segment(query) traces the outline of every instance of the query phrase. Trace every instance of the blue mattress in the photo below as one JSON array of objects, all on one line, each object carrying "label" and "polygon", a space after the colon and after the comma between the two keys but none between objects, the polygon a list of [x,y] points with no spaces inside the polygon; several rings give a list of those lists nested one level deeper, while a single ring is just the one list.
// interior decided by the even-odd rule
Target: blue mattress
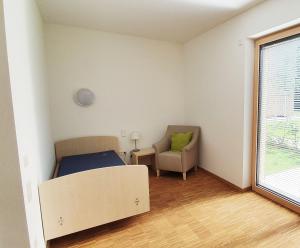
[{"label": "blue mattress", "polygon": [[112,151],[107,151],[103,152],[87,154],[70,156],[63,157],[60,163],[60,165],[57,177],[59,177],[71,174],[88,170],[107,167],[125,165],[124,161],[122,160],[116,152],[111,150]]}]

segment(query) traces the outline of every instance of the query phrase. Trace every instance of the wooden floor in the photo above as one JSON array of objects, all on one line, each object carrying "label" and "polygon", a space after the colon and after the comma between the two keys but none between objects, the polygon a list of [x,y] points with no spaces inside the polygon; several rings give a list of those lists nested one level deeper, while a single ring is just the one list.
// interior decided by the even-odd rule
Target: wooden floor
[{"label": "wooden floor", "polygon": [[179,247],[265,247],[282,247],[286,248],[293,247],[300,248],[300,216],[273,203],[252,192],[241,193],[201,170],[189,173],[187,181],[182,181],[180,174],[166,174],[159,178],[152,176],[150,178],[151,209],[149,213],[123,220],[71,235],[52,241],[50,248],[70,247],[74,248],[85,247],[120,247],[124,248],[135,247],[151,248],[168,247],[174,248]]}]

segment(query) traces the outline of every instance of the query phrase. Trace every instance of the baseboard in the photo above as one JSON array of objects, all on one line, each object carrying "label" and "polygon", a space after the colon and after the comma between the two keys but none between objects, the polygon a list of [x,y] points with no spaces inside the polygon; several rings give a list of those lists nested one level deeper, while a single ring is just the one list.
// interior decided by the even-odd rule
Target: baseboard
[{"label": "baseboard", "polygon": [[228,181],[223,178],[222,178],[207,170],[202,167],[197,167],[201,170],[207,174],[208,174],[221,181],[235,189],[241,192],[246,192],[252,190],[251,186],[245,188],[241,188],[234,184]]}]

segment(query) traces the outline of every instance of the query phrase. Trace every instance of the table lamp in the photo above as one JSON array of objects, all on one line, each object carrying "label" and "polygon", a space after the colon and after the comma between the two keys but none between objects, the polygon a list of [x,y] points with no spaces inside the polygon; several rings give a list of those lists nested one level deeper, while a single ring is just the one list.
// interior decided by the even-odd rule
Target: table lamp
[{"label": "table lamp", "polygon": [[136,131],[135,131],[131,133],[131,138],[130,136],[131,140],[133,140],[135,143],[135,150],[134,148],[133,152],[137,152],[141,149],[137,149],[137,140],[141,139],[140,138],[140,133]]}]

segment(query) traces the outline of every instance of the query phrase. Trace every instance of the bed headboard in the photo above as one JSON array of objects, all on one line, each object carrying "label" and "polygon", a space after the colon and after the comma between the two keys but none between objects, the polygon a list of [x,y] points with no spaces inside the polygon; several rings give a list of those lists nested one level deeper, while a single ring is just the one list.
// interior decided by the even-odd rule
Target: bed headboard
[{"label": "bed headboard", "polygon": [[63,140],[55,143],[56,159],[57,163],[60,162],[61,158],[65,156],[77,155],[82,154],[93,153],[110,150],[115,150],[113,151],[119,152],[119,142],[117,137],[113,136],[92,136],[90,137],[84,137],[74,138],[66,140]]}]

